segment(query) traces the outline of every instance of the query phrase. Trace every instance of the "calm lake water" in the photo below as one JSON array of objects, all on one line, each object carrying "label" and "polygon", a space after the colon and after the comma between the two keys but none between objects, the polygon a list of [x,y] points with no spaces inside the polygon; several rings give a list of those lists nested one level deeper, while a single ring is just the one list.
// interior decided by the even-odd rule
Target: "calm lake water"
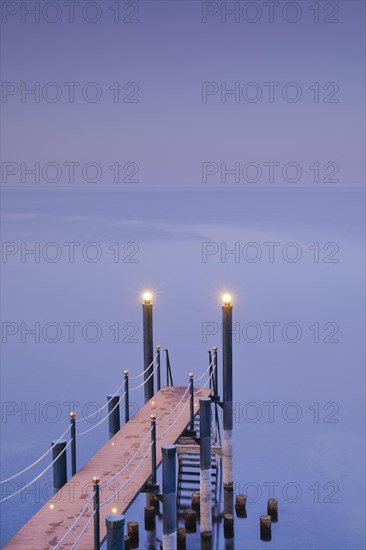
[{"label": "calm lake water", "polygon": [[[90,412],[89,403],[104,404],[107,395],[120,385],[124,368],[137,375],[142,369],[141,292],[148,288],[154,292],[154,343],[169,348],[175,384],[186,385],[188,372],[202,373],[207,366],[207,351],[220,343],[221,292],[228,290],[233,294],[234,315],[235,493],[248,493],[247,518],[236,519],[234,539],[224,541],[222,524],[217,525],[212,546],[216,550],[271,548],[279,549],[364,550],[364,262],[364,197],[361,191],[334,191],[210,192],[170,192],[134,193],[8,192],[3,200],[3,241],[14,244],[3,259],[2,312],[2,368],[1,479],[7,478],[36,459],[67,426],[70,406],[80,414]],[[1,506],[1,541],[2,545],[42,506],[52,476],[49,470],[37,485]],[[79,467],[108,439],[106,422],[78,441]],[[259,540],[259,516],[266,512],[266,501],[271,495],[279,499],[279,522],[273,525],[271,543]],[[129,510],[125,520],[143,520],[144,495]],[[47,460],[16,480],[13,490],[34,477],[48,464]],[[159,543],[142,529],[140,548],[159,548]],[[188,548],[201,548],[199,533],[188,537]],[[162,524],[157,522],[156,538],[161,538]],[[35,247],[39,258],[25,251]],[[143,399],[141,393],[135,399],[137,408]]]}]

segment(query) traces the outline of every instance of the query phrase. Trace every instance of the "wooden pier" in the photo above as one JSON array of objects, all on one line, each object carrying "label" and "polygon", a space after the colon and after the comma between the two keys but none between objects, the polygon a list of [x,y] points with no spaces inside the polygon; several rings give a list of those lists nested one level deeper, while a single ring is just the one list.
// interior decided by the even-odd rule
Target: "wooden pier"
[{"label": "wooden pier", "polygon": [[[190,422],[189,395],[183,398],[186,387],[163,387],[125,424],[121,428],[62,488],[46,505],[42,507],[12,539],[3,548],[7,550],[51,550],[56,547],[76,519],[81,513],[93,491],[92,476],[100,476],[100,530],[101,540],[105,539],[106,531],[105,522],[106,516],[113,513],[124,514],[136,497],[144,488],[152,473],[150,439],[150,414],[156,414],[157,446],[157,466],[162,462],[161,446],[169,444],[175,444]],[[77,524],[57,549],[70,549],[75,543],[93,513],[93,500]],[[92,520],[83,535],[78,548],[92,549],[94,544]],[[199,412],[199,398],[209,396],[212,390],[206,387],[200,389],[195,387],[194,408],[195,415]],[[103,484],[108,482],[118,475],[104,489]],[[103,505],[108,499],[112,499],[107,504]],[[117,475],[127,464],[125,469]]]}]

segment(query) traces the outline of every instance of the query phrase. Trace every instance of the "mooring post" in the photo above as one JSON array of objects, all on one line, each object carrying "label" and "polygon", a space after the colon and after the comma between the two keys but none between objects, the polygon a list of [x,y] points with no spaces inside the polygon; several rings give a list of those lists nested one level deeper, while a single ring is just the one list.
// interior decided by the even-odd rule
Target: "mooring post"
[{"label": "mooring post", "polygon": [[193,373],[189,373],[189,380],[190,400],[190,429],[193,433],[194,429],[194,375]]},{"label": "mooring post", "polygon": [[106,518],[107,544],[107,550],[125,550],[124,537],[124,529],[125,517],[122,515],[108,515]]},{"label": "mooring post", "polygon": [[211,475],[211,399],[207,398],[200,398],[200,484],[200,529],[202,538],[212,538],[212,498]]},{"label": "mooring post", "polygon": [[125,369],[124,374],[124,390],[125,398],[124,396],[125,402],[125,422],[126,424],[129,420],[129,380],[128,375],[129,377],[129,371]]},{"label": "mooring post", "polygon": [[163,546],[164,550],[177,550],[177,528],[176,477],[176,447],[173,445],[162,446],[162,450],[163,502]]},{"label": "mooring post", "polygon": [[157,418],[156,414],[152,414],[150,415],[151,423],[151,438],[152,446],[151,450],[152,464],[152,475],[151,480],[154,485],[157,483],[156,468],[157,470],[156,453],[156,418]]},{"label": "mooring post", "polygon": [[160,345],[157,345],[156,347],[157,359],[157,390],[159,391],[161,388],[161,361],[160,352],[161,350]]},{"label": "mooring post", "polygon": [[77,470],[76,461],[76,420],[75,422],[76,416],[76,412],[72,411],[70,413],[70,424],[71,446],[71,462],[72,476],[76,475]]},{"label": "mooring post", "polygon": [[152,297],[150,293],[146,292],[143,297],[144,298],[144,302],[142,306],[143,310],[143,340],[144,362],[144,382],[145,380],[144,389],[145,403],[154,396],[154,382],[152,374],[154,368],[153,363],[154,356],[153,353],[153,306],[151,301]]},{"label": "mooring post", "polygon": [[108,403],[109,425],[109,438],[112,438],[120,429],[120,410],[119,406],[120,396],[116,395],[108,395],[107,398]]},{"label": "mooring post", "polygon": [[219,395],[218,386],[218,357],[217,355],[218,349],[216,346],[213,348],[214,356],[213,361],[214,371],[214,375],[213,377],[215,382],[214,387],[214,394],[215,396]]},{"label": "mooring post", "polygon": [[53,479],[54,489],[57,491],[61,489],[67,482],[67,463],[66,450],[67,442],[64,440],[56,442],[51,442],[52,447],[53,459]]},{"label": "mooring post", "polygon": [[100,505],[99,484],[100,480],[99,476],[95,476],[91,479],[94,485],[94,550],[100,550]]},{"label": "mooring post", "polygon": [[223,427],[224,431],[223,446],[223,472],[224,488],[233,491],[233,473],[232,469],[233,451],[232,435],[233,427],[233,387],[232,364],[232,312],[233,308],[231,304],[231,297],[225,294],[223,298],[222,315],[223,347]]}]

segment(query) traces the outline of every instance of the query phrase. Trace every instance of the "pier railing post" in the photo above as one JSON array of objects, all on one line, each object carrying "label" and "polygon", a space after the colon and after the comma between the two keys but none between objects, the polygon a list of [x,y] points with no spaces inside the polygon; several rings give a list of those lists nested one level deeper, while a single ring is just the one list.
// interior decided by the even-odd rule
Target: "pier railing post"
[{"label": "pier railing post", "polygon": [[161,350],[160,345],[157,345],[156,347],[157,359],[157,390],[159,391],[161,388],[161,359],[160,354]]},{"label": "pier railing post", "polygon": [[214,377],[213,375],[214,381],[214,394],[216,397],[219,393],[218,388],[218,358],[217,353],[218,349],[216,346],[213,348],[214,356],[213,360],[214,372]]},{"label": "pier railing post", "polygon": [[163,505],[163,546],[164,550],[177,550],[177,512],[176,477],[176,447],[173,445],[162,446],[162,461]]},{"label": "pier railing post", "polygon": [[128,380],[129,371],[125,369],[124,374],[124,388],[125,398],[124,396],[125,402],[125,422],[126,424],[129,420],[129,378]]},{"label": "pier railing post", "polygon": [[92,479],[94,486],[94,550],[100,550],[100,493],[99,483],[100,479],[99,476],[94,476]]},{"label": "pier railing post", "polygon": [[72,476],[76,475],[77,470],[76,461],[76,420],[75,422],[76,416],[76,412],[72,411],[70,413],[70,425],[71,447],[71,464]]},{"label": "pier railing post", "polygon": [[231,297],[225,294],[222,309],[223,352],[223,425],[224,431],[223,452],[224,470],[223,474],[224,480],[224,489],[233,490],[233,474],[232,470],[233,448],[232,438],[233,422],[233,387],[232,364],[232,312]]},{"label": "pier railing post", "polygon": [[66,448],[67,442],[63,440],[56,443],[52,442],[51,444],[53,447],[52,451],[53,455],[53,479],[54,489],[57,491],[61,489],[67,482],[67,465]]},{"label": "pier railing post", "polygon": [[211,399],[207,398],[200,398],[200,484],[200,516],[201,538],[212,538],[212,509],[211,476]]},{"label": "pier railing post", "polygon": [[154,395],[154,382],[152,374],[154,367],[152,363],[154,358],[153,353],[153,306],[151,300],[151,293],[144,293],[144,302],[142,306],[143,310],[143,339],[144,361],[144,382],[145,380],[144,389],[145,403],[149,401]]},{"label": "pier railing post", "polygon": [[189,379],[190,399],[190,430],[194,432],[194,375],[193,373],[189,373]]},{"label": "pier railing post", "polygon": [[211,351],[208,351],[209,359],[209,387],[210,389],[214,388],[213,372],[213,368],[212,355]]},{"label": "pier railing post", "polygon": [[118,395],[108,395],[107,398],[108,403],[109,425],[109,438],[112,438],[120,429],[120,410],[119,406],[120,396]]},{"label": "pier railing post", "polygon": [[107,545],[107,550],[125,550],[124,537],[124,529],[125,517],[122,515],[108,515],[106,518]]},{"label": "pier railing post", "polygon": [[156,453],[156,420],[157,416],[155,414],[151,414],[150,416],[151,422],[151,439],[152,445],[151,449],[152,465],[152,476],[151,480],[154,485],[157,483],[157,479],[156,472],[157,468]]}]

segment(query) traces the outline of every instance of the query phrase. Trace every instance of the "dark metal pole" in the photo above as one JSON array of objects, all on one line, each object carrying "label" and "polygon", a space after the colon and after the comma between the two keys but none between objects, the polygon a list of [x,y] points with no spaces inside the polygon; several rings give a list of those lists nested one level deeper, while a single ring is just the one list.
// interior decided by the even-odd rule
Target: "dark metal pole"
[{"label": "dark metal pole", "polygon": [[233,417],[233,387],[232,364],[232,308],[230,296],[225,296],[222,308],[223,353],[223,418],[224,440],[223,444],[224,466],[224,488],[232,490],[233,486],[232,461],[233,454],[232,443]]},{"label": "dark metal pole", "polygon": [[66,448],[67,442],[63,440],[56,443],[52,442],[51,444],[53,447],[52,451],[54,464],[53,465],[53,480],[54,488],[56,491],[61,489],[67,482],[67,465]]},{"label": "dark metal pole", "polygon": [[76,412],[72,411],[71,413],[70,411],[70,416],[71,448],[71,462],[72,476],[76,475],[77,470],[76,461],[76,424],[75,420],[76,416]]},{"label": "dark metal pole", "polygon": [[217,354],[218,348],[216,347],[213,348],[214,356],[214,374],[215,386],[214,384],[215,390],[215,394],[216,396],[219,395],[218,386],[218,356]]},{"label": "dark metal pole", "polygon": [[156,472],[157,468],[156,453],[156,420],[157,416],[155,414],[151,414],[150,416],[151,422],[151,436],[152,446],[151,450],[152,462],[152,476],[151,478],[152,484],[156,484],[157,480]]},{"label": "dark metal pole", "polygon": [[94,513],[95,511],[94,518],[94,550],[100,550],[100,506],[99,483],[100,479],[99,476],[94,476],[92,479],[94,486]]},{"label": "dark metal pole", "polygon": [[209,386],[211,390],[214,386],[213,373],[213,369],[212,356],[211,351],[208,351],[209,359]]},{"label": "dark metal pole", "polygon": [[116,395],[108,395],[107,398],[108,403],[109,425],[109,438],[112,438],[120,429],[120,410],[119,406],[120,396]]},{"label": "dark metal pole", "polygon": [[211,475],[211,398],[200,398],[200,485],[200,514],[201,538],[212,538],[212,498]]},{"label": "dark metal pole", "polygon": [[143,310],[143,336],[144,358],[144,381],[145,379],[144,389],[145,403],[154,396],[154,382],[152,374],[153,370],[153,328],[153,307],[151,301],[151,295],[147,292],[144,296],[144,302],[142,306]]},{"label": "dark metal pole", "polygon": [[190,430],[194,432],[194,375],[193,373],[189,373],[189,378],[190,398]]},{"label": "dark metal pole", "polygon": [[128,380],[129,371],[125,369],[124,374],[124,382],[125,402],[125,422],[126,424],[129,420],[129,378]]},{"label": "dark metal pole", "polygon": [[125,550],[124,537],[124,529],[125,517],[122,515],[108,515],[106,518],[107,544],[107,550]]},{"label": "dark metal pole", "polygon": [[176,447],[173,445],[162,446],[162,465],[163,499],[163,546],[164,550],[177,550],[177,517],[176,472]]},{"label": "dark metal pole", "polygon": [[157,358],[157,390],[159,391],[161,388],[161,367],[160,348],[161,350],[160,345],[158,345],[156,346]]}]

